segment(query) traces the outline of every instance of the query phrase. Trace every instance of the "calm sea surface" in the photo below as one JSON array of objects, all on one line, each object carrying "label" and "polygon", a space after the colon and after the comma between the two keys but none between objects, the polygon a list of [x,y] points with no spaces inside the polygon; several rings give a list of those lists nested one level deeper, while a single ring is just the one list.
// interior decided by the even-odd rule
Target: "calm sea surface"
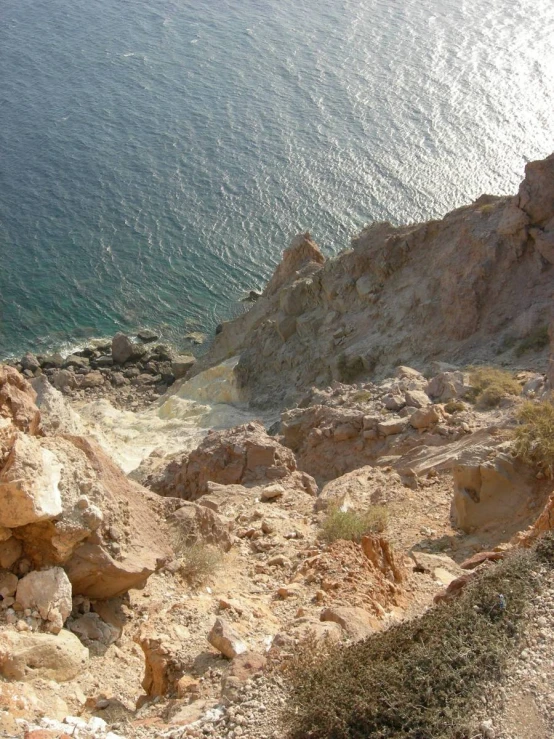
[{"label": "calm sea surface", "polygon": [[234,313],[244,290],[263,285],[294,232],[309,229],[329,256],[348,246],[350,236],[371,220],[406,222],[438,216],[484,192],[515,193],[525,162],[554,152],[554,3],[546,0],[227,0],[0,0],[0,356],[30,350],[41,351],[144,326],[160,329],[166,339],[179,343],[188,330],[212,331],[216,323]]}]

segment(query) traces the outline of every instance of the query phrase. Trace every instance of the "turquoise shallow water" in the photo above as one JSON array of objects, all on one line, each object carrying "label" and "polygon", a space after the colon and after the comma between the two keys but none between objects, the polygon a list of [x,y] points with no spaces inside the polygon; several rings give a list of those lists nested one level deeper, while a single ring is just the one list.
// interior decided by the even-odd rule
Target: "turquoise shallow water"
[{"label": "turquoise shallow water", "polygon": [[31,349],[39,351],[142,326],[158,327],[167,339],[178,343],[188,330],[208,330],[237,309],[237,301],[245,290],[263,285],[293,233],[309,229],[328,255],[348,246],[349,237],[366,223],[378,219],[405,222],[438,216],[484,192],[515,192],[526,162],[554,151],[554,4],[547,0],[363,0],[321,0],[309,3],[290,0],[1,0],[0,17],[0,356]]}]

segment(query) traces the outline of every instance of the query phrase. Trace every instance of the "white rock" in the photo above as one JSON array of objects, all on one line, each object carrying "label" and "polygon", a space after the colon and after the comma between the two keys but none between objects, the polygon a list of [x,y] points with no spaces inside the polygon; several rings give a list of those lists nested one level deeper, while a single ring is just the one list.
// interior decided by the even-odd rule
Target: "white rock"
[{"label": "white rock", "polygon": [[17,587],[16,600],[26,609],[36,609],[42,619],[48,622],[48,630],[57,634],[62,628],[72,609],[72,586],[64,570],[58,566],[47,570],[31,572],[20,580]]}]

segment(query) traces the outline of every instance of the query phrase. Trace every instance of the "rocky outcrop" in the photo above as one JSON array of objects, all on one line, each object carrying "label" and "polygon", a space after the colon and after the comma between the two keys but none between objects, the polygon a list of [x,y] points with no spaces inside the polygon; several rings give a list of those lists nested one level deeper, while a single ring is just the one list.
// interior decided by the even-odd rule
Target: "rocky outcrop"
[{"label": "rocky outcrop", "polygon": [[309,475],[297,471],[294,454],[268,434],[260,423],[253,422],[223,431],[210,431],[198,448],[191,452],[178,456],[159,472],[146,476],[144,484],[159,494],[191,500],[195,500],[209,491],[209,484],[257,486],[275,482],[287,486],[301,488],[313,495],[318,490],[315,482]]},{"label": "rocky outcrop", "polygon": [[40,413],[35,404],[36,393],[27,381],[14,369],[5,365],[0,365],[0,419],[6,419],[21,431],[32,435],[37,434],[40,424]]},{"label": "rocky outcrop", "polygon": [[[461,365],[479,360],[513,359],[519,350],[526,351],[525,338],[549,322],[554,247],[554,155],[543,161],[529,163],[517,197],[482,196],[471,205],[454,210],[439,221],[396,227],[384,222],[370,225],[352,240],[352,248],[325,262],[314,244],[307,236],[298,236],[285,254],[262,296],[247,313],[224,325],[207,356],[197,363],[194,374],[233,354],[240,357],[236,370],[240,382],[255,404],[288,403],[312,383],[321,387],[333,380],[347,381],[387,373],[391,368],[408,360],[422,368],[440,358]],[[545,348],[535,348],[542,358]]]},{"label": "rocky outcrop", "polygon": [[[74,593],[106,598],[126,592],[130,588],[143,586],[147,578],[169,553],[160,525],[148,504],[149,493],[130,481],[96,444],[82,437],[54,434],[55,426],[71,425],[71,414],[67,414],[54,390],[40,386],[42,401],[46,399],[49,436],[36,436],[40,414],[34,403],[35,391],[14,369],[1,374],[0,395],[13,399],[5,407],[11,414],[0,430],[0,566],[11,569],[23,555],[34,568],[63,567],[68,574]],[[64,608],[53,605],[49,616],[43,616],[44,607],[37,602],[34,606],[54,631],[60,629],[67,615]],[[42,585],[35,582],[49,577],[45,572],[29,574],[21,583],[21,593],[25,593],[31,582],[36,596],[53,590],[45,581]]]}]

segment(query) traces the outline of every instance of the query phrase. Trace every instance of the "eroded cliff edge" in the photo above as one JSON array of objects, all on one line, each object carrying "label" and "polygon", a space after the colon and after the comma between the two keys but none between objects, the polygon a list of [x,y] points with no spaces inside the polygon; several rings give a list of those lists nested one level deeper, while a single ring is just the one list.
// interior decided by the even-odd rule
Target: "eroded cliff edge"
[{"label": "eroded cliff edge", "polygon": [[373,223],[352,239],[352,248],[327,261],[308,234],[296,236],[260,298],[246,314],[223,324],[211,350],[193,369],[192,375],[233,356],[238,358],[236,374],[250,402],[260,405],[289,404],[304,390],[313,385],[323,387],[332,380],[349,382],[384,376],[401,363],[424,369],[436,359],[461,365],[481,361],[511,365],[526,340],[546,330],[551,312],[554,254],[554,154],[544,160],[528,163],[518,194],[512,197],[482,196],[470,205],[452,211],[441,220],[399,227],[386,223]]}]

